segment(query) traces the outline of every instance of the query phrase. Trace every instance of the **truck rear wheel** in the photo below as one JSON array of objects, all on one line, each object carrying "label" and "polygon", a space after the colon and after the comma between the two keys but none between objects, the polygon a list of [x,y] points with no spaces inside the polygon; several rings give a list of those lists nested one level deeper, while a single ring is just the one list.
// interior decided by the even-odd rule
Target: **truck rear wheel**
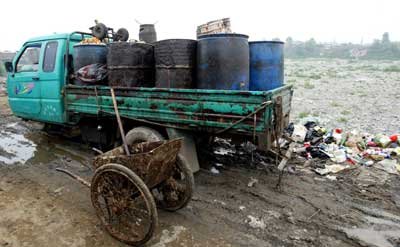
[{"label": "truck rear wheel", "polygon": [[145,127],[136,127],[129,131],[126,135],[126,140],[128,145],[129,145],[142,142],[151,142],[162,141],[166,139],[157,131],[151,128]]},{"label": "truck rear wheel", "polygon": [[[176,167],[170,179],[162,184],[157,188],[153,189],[153,195],[156,200],[156,203],[159,208],[169,211],[175,211],[186,206],[191,200],[194,188],[194,178],[188,162],[178,155],[176,163]],[[143,142],[153,142],[166,140],[158,131],[151,128],[145,127],[135,127],[126,134],[126,140],[128,145]]]}]

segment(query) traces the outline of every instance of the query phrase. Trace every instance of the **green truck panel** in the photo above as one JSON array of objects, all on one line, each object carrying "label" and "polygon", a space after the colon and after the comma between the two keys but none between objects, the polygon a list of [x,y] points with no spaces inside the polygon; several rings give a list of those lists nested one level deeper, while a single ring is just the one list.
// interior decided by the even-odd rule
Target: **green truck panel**
[{"label": "green truck panel", "polygon": [[[252,133],[255,128],[255,132],[265,132],[271,125],[273,106],[273,97],[283,96],[284,108],[283,112],[287,114],[290,112],[290,103],[292,95],[292,86],[285,86],[278,89],[266,92],[252,92],[220,90],[143,88],[115,88],[116,99],[121,117],[140,121],[145,120],[165,124],[172,127],[202,131],[212,132],[231,127],[232,131]],[[67,112],[71,115],[83,113],[88,114],[115,114],[109,87],[91,87],[69,86],[66,89],[66,102]],[[255,121],[253,116],[245,117],[258,110]],[[242,119],[240,123],[232,125]]]}]

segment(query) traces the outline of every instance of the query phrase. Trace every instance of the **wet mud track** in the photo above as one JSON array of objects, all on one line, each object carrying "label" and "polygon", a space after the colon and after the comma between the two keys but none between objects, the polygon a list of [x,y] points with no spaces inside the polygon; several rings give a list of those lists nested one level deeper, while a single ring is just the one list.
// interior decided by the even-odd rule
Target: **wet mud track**
[{"label": "wet mud track", "polygon": [[[167,246],[400,246],[400,186],[399,177],[371,168],[358,168],[341,173],[336,182],[317,176],[306,168],[299,167],[294,175],[285,175],[281,189],[276,189],[277,173],[245,168],[241,166],[225,166],[217,176],[204,169],[195,175],[196,188],[193,200],[186,208],[174,213],[159,211],[160,224],[154,237],[146,246],[162,247]],[[88,179],[94,174],[89,165],[93,154],[89,147],[73,141],[44,133],[39,125],[29,122],[24,122],[11,116],[2,97],[0,125],[0,134],[7,136],[19,135],[17,143],[0,143],[2,157],[14,160],[8,163],[2,160],[0,166],[0,246],[125,246],[109,236],[101,225],[91,205],[89,190],[63,174],[54,170],[58,167],[66,168]],[[258,180],[250,188],[248,183],[254,179]],[[22,157],[20,163],[13,163],[16,159]],[[25,150],[22,156],[18,148]]]}]

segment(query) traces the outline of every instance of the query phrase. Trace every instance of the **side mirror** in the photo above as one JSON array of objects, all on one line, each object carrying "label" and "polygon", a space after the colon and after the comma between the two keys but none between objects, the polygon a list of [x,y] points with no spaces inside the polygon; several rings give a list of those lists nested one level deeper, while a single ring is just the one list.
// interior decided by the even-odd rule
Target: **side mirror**
[{"label": "side mirror", "polygon": [[8,73],[12,73],[14,71],[12,62],[5,62],[4,64],[5,68]]}]

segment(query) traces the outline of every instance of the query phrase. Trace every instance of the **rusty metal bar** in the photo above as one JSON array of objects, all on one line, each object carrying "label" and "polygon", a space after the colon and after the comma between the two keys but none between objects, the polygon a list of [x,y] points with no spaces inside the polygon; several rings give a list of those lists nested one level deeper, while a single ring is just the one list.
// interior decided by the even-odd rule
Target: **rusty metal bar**
[{"label": "rusty metal bar", "polygon": [[91,183],[80,177],[81,176],[76,175],[69,171],[61,168],[56,168],[55,170],[66,174],[71,177],[75,179],[82,184],[90,188],[91,187]]},{"label": "rusty metal bar", "polygon": [[233,123],[229,126],[222,130],[216,132],[216,134],[220,134],[230,129],[238,124],[239,124],[252,116],[256,114],[260,111],[264,109],[269,105],[272,104],[272,101],[266,101],[261,104],[259,108],[257,108],[257,109],[246,116],[245,116],[239,120]]},{"label": "rusty metal bar", "polygon": [[111,86],[110,90],[112,98],[115,114],[116,116],[120,131],[122,140],[123,140],[123,144],[125,151],[127,155],[131,155],[130,154],[127,142],[125,136],[125,134],[122,123],[119,113],[117,103],[115,96],[114,90]]}]

